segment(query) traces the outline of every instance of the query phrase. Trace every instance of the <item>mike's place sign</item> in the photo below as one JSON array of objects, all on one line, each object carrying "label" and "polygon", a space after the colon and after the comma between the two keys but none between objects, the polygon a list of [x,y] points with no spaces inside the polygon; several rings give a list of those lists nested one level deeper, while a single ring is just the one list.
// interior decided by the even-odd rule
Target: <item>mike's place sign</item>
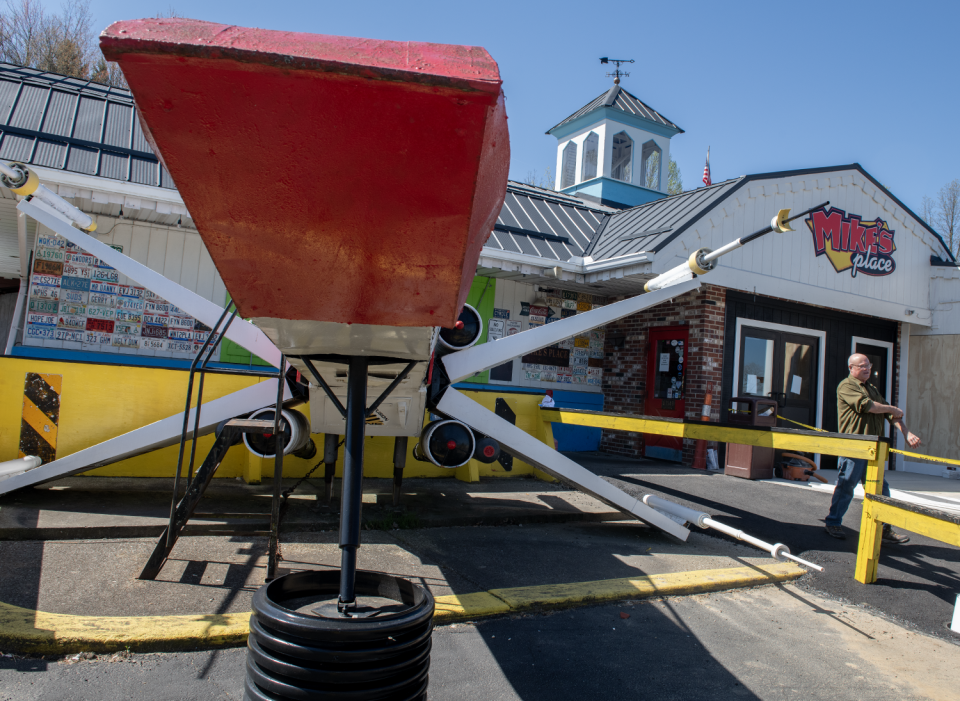
[{"label": "mike's place sign", "polygon": [[864,221],[859,215],[847,214],[842,210],[833,207],[829,212],[824,208],[812,213],[805,221],[813,236],[816,256],[826,255],[838,274],[849,269],[854,278],[859,273],[874,276],[890,275],[897,267],[892,255],[896,248],[894,240],[895,232],[882,220]]}]

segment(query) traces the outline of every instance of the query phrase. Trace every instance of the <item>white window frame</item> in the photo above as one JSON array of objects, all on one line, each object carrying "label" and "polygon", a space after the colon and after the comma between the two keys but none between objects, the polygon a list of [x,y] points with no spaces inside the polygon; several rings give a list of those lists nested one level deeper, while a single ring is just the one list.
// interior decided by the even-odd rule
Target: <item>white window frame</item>
[{"label": "white window frame", "polygon": [[852,336],[850,355],[856,353],[856,347],[857,343],[862,343],[876,346],[886,348],[888,352],[886,373],[887,377],[887,386],[884,395],[888,402],[891,401],[893,384],[893,366],[894,344],[891,342],[886,342],[859,336]]},{"label": "white window frame", "polygon": [[[600,135],[595,131],[590,131],[583,140],[581,146],[579,182],[585,182],[595,179],[600,176],[602,164],[600,160]],[[593,164],[594,170],[594,174],[588,178],[585,175],[587,163],[588,143],[591,137],[595,137],[595,153],[596,159]]]},{"label": "white window frame", "polygon": [[[732,396],[737,396],[739,389],[739,365],[742,328],[746,326],[761,329],[799,334],[818,338],[819,343],[818,354],[819,363],[818,374],[818,394],[815,426],[822,429],[822,419],[825,373],[825,364],[826,332],[818,330],[741,318],[737,317],[736,326],[734,353]],[[815,454],[815,462],[819,467],[820,461],[820,454]]]},{"label": "white window frame", "polygon": [[641,145],[641,180],[640,184],[646,188],[650,188],[647,184],[647,164],[649,156],[645,157],[644,152],[648,145],[652,145],[650,151],[650,155],[655,152],[659,154],[659,163],[657,175],[657,181],[656,185],[653,189],[661,191],[663,168],[663,150],[655,140],[651,139]]},{"label": "white window frame", "polygon": [[[578,181],[579,171],[579,166],[578,159],[580,151],[580,146],[576,141],[571,140],[565,143],[561,151],[561,162],[560,185],[560,190],[576,185]],[[569,162],[573,167],[573,172],[570,182],[566,183],[565,178],[568,168],[568,153],[570,157]]]},{"label": "white window frame", "polygon": [[[619,182],[623,182],[633,184],[635,173],[634,165],[636,160],[636,141],[625,128],[612,135],[610,143],[611,145],[611,162],[610,179]],[[629,164],[630,172],[630,178],[626,181],[615,177],[613,171],[614,167],[612,158],[616,150],[615,139],[622,134],[630,143],[630,160]]]}]

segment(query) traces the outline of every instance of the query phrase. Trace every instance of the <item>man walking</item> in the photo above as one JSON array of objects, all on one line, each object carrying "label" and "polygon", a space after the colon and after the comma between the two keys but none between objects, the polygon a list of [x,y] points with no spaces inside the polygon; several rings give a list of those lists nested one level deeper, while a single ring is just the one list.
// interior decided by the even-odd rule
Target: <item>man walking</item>
[{"label": "man walking", "polygon": [[[848,359],[849,376],[840,383],[837,390],[839,432],[844,433],[879,436],[883,435],[884,419],[891,421],[903,435],[910,447],[918,447],[921,439],[909,431],[903,420],[903,412],[897,407],[888,405],[876,387],[867,382],[871,378],[872,366],[868,358],[861,354],[854,354]],[[856,485],[864,480],[867,460],[841,457],[838,462],[838,476],[829,513],[825,520],[827,533],[834,538],[845,539],[846,535],[841,526],[842,519],[852,500]],[[884,524],[881,537],[884,542],[902,544],[908,542],[909,538],[894,531],[889,524]],[[888,483],[884,478],[882,489],[883,496],[890,496]]]}]

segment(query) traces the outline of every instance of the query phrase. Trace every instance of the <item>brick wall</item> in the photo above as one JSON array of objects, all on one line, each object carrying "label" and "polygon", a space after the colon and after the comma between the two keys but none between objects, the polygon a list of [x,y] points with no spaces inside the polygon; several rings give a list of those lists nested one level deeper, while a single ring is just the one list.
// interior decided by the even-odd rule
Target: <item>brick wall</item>
[{"label": "brick wall", "polygon": [[[714,393],[713,420],[718,420],[723,351],[723,330],[726,289],[705,283],[700,289],[677,298],[669,302],[606,326],[603,385],[606,411],[635,414],[644,414],[649,328],[671,326],[687,326],[689,337],[685,364],[687,369],[684,382],[685,417],[698,420],[707,391]],[[600,446],[600,451],[639,458],[643,452],[643,435],[604,430]],[[684,440],[683,463],[692,463],[695,441]]]}]

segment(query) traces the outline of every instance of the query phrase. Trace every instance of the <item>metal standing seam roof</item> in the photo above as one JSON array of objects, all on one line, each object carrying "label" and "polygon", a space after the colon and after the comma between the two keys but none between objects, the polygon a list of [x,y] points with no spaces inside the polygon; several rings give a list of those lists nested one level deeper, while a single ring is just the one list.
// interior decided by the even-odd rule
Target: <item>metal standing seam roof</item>
[{"label": "metal standing seam roof", "polygon": [[680,133],[684,133],[683,129],[618,85],[614,86],[568,117],[550,129],[545,133],[549,134],[559,127],[602,107],[611,107],[623,112],[676,130]]},{"label": "metal standing seam roof", "polygon": [[490,250],[500,250],[536,256],[547,260],[566,261],[573,257],[582,256],[610,210],[586,206],[583,202],[572,197],[510,182],[503,206],[493,231],[483,248]]},{"label": "metal standing seam roof", "polygon": [[586,253],[596,260],[604,260],[634,253],[658,251],[679,234],[702,213],[710,209],[711,205],[724,197],[742,181],[741,177],[658,200],[612,214],[608,223]]},{"label": "metal standing seam roof", "polygon": [[145,139],[136,115],[131,93],[127,90],[0,62],[0,158],[40,166],[175,190],[174,183]]}]

